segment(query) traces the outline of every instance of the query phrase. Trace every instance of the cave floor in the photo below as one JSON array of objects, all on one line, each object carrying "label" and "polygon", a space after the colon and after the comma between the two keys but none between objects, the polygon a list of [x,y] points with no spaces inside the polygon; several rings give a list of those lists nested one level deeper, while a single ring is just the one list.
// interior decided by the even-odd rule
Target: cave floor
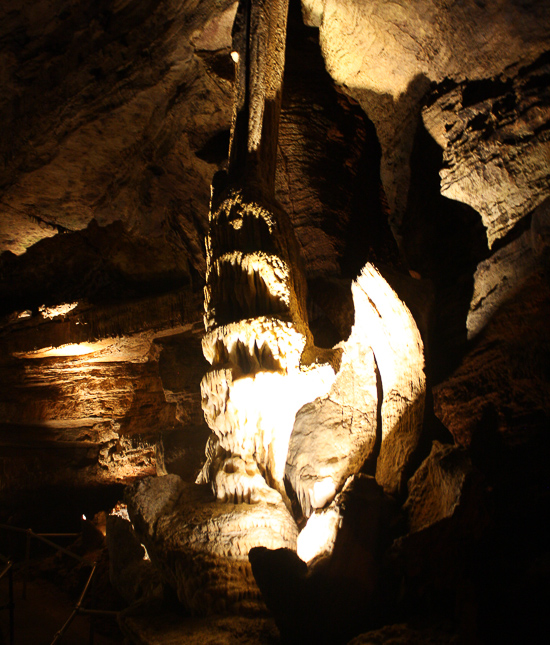
[{"label": "cave floor", "polygon": [[[49,645],[71,614],[76,602],[55,584],[48,580],[40,578],[29,580],[27,587],[27,598],[23,600],[23,581],[20,573],[16,573],[14,580],[15,616],[15,645]],[[111,645],[125,642],[113,619],[100,617],[102,627],[96,626],[93,633],[93,641],[90,638],[90,620],[87,616],[77,615],[66,632],[59,641],[60,645],[80,645],[94,642],[93,645]],[[0,645],[9,644],[9,629],[8,612],[5,610],[0,613]],[[1,581],[0,600],[2,604],[7,597],[7,579]]]}]

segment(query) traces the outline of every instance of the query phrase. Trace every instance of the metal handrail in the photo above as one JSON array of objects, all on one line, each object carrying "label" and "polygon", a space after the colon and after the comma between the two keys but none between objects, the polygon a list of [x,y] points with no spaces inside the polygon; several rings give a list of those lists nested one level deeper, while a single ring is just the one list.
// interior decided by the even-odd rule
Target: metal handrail
[{"label": "metal handrail", "polygon": [[[77,614],[102,615],[118,615],[118,611],[88,609],[81,606],[83,602],[90,585],[98,564],[96,561],[89,561],[69,550],[51,541],[46,537],[77,537],[82,533],[36,533],[30,529],[25,529],[0,523],[0,529],[26,534],[25,562],[24,567],[23,590],[22,597],[26,600],[26,596],[30,559],[30,548],[31,538],[35,538],[45,543],[59,551],[79,561],[92,567],[91,571],[85,586],[69,618],[55,635],[51,645],[55,645],[62,638]],[[14,644],[14,611],[13,588],[13,563],[0,556],[8,563],[5,569],[0,575],[0,580],[9,570],[10,578],[10,603],[6,606],[10,606],[10,645]],[[90,645],[93,645],[93,627],[90,622]]]},{"label": "metal handrail", "polygon": [[73,611],[65,623],[61,628],[55,635],[51,645],[55,645],[63,635],[79,612],[83,601],[86,594],[90,585],[97,566],[97,562],[94,562],[89,576],[85,586],[77,602]]}]

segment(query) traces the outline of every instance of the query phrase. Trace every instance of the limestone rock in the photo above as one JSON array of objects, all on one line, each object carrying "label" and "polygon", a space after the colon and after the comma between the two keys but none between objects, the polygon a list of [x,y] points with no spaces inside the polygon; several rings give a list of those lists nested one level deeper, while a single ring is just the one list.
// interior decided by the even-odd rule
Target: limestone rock
[{"label": "limestone rock", "polygon": [[548,124],[550,120],[550,92],[546,81],[550,68],[550,62],[547,55],[543,55],[527,67],[507,70],[502,75],[473,83],[442,84],[430,98],[430,104],[423,110],[423,119],[428,130],[444,150],[444,165],[441,171],[441,191],[444,196],[462,201],[470,205],[480,213],[487,231],[489,246],[512,229],[517,222],[530,212],[547,197],[550,187],[548,164],[550,157],[550,139],[548,135]]},{"label": "limestone rock", "polygon": [[381,444],[376,467],[376,480],[388,493],[402,490],[405,483],[410,459],[419,441],[423,421],[426,379],[424,371],[424,356],[423,345],[417,325],[408,308],[374,267],[368,263],[352,287],[355,309],[355,324],[358,332],[372,348],[380,377],[382,394],[381,411]]},{"label": "limestone rock", "polygon": [[369,456],[377,457],[377,480],[387,491],[396,492],[404,485],[409,461],[417,445],[422,427],[425,390],[423,344],[416,324],[408,309],[382,276],[371,264],[367,264],[352,288],[355,311],[355,321],[350,338],[339,346],[343,352],[339,371],[328,394],[301,408],[297,414],[290,440],[285,475],[296,494],[306,518],[315,509],[323,508],[341,488],[347,478],[358,471]]},{"label": "limestone rock", "polygon": [[497,251],[490,257],[479,264],[474,275],[474,289],[466,322],[469,339],[475,338],[485,327],[503,304],[512,298],[515,293],[519,290],[529,275],[535,271],[539,264],[532,245],[533,234],[530,230],[524,233],[517,239]]},{"label": "limestone rock", "polygon": [[181,607],[173,607],[166,602],[139,603],[120,613],[118,622],[124,635],[133,643],[144,645],[177,645],[183,643],[187,645],[233,645],[237,643],[242,645],[274,644],[278,642],[278,631],[272,617],[260,616],[249,617],[232,615],[228,616],[215,616],[201,617],[182,615]]},{"label": "limestone rock", "polygon": [[544,200],[535,210],[532,215],[531,224],[531,244],[534,252],[537,257],[547,260],[550,246],[550,197]]},{"label": "limestone rock", "polygon": [[459,636],[455,634],[443,631],[436,627],[425,627],[421,629],[405,624],[393,624],[357,636],[350,641],[348,645],[457,645],[461,642]]},{"label": "limestone rock", "polygon": [[[548,3],[486,1],[482,3],[469,0],[458,5],[441,0],[423,0],[415,3],[378,0],[366,3],[353,0],[304,0],[302,5],[312,24],[319,26],[321,46],[329,73],[352,96],[357,99],[375,125],[382,149],[381,176],[391,209],[394,227],[398,227],[405,210],[410,172],[409,158],[422,104],[432,82],[440,82],[447,78],[458,80],[487,78],[500,73],[518,61],[530,62],[547,49],[549,10]],[[480,24],[487,26],[482,30],[471,27]]]},{"label": "limestone rock", "polygon": [[[175,292],[139,301],[94,307],[86,303],[71,303],[58,307],[41,307],[40,311],[4,319],[0,332],[0,376],[10,375],[0,397],[0,426],[2,430],[2,466],[4,491],[8,494],[17,479],[26,490],[47,484],[86,485],[92,483],[106,486],[141,476],[154,474],[160,452],[156,449],[162,436],[165,465],[170,469],[176,460],[179,471],[188,481],[194,481],[203,461],[204,445],[209,433],[204,421],[199,398],[200,378],[205,365],[200,346],[200,336],[187,317],[197,316],[193,299],[187,292]],[[173,362],[177,353],[186,355],[186,360],[174,367]],[[199,370],[191,358],[192,349],[200,362]]]},{"label": "limestone rock", "polygon": [[217,447],[210,453],[200,481],[210,481],[218,499],[268,499],[265,483],[286,497],[283,480],[288,441],[296,411],[306,402],[327,391],[333,376],[328,352],[319,352],[313,346],[306,313],[305,278],[300,260],[298,244],[288,215],[274,200],[276,155],[288,3],[283,0],[271,4],[268,13],[262,3],[240,3],[233,32],[234,59],[236,63],[235,97],[228,172],[217,175],[213,183],[206,250],[205,327],[204,354],[214,368],[202,379],[201,390],[205,418],[214,435]]},{"label": "limestone rock", "polygon": [[[261,351],[247,351],[246,332],[247,323],[234,326],[236,330],[241,329],[236,352],[230,352],[236,358],[228,364],[230,368],[213,370],[206,375],[201,386],[205,418],[224,450],[247,461],[257,461],[267,475],[268,483],[284,493],[283,477],[289,438],[296,412],[304,403],[313,399],[321,392],[327,392],[335,374],[329,365],[322,365],[303,370],[296,365],[292,368],[292,354],[300,355],[293,346],[290,352],[279,352],[279,346],[284,343],[284,335],[281,339],[275,335],[269,345],[264,340],[265,336],[252,337],[253,348],[261,347]],[[283,363],[281,371],[266,368],[264,361],[265,356],[272,357],[268,362],[275,365]],[[253,364],[258,358],[262,370],[243,372],[243,367]],[[229,481],[225,487],[229,490]]]},{"label": "limestone rock", "polygon": [[146,599],[163,598],[163,584],[158,572],[150,561],[143,546],[138,540],[131,523],[126,509],[121,507],[107,516],[106,535],[106,540],[109,553],[109,576],[111,583],[116,590],[129,604]]},{"label": "limestone rock", "polygon": [[[2,247],[19,254],[41,238],[84,228],[94,216],[102,226],[121,219],[138,237],[158,236],[159,227],[174,228],[180,245],[203,263],[199,236],[182,213],[189,205],[204,228],[207,218],[203,206],[214,167],[194,155],[214,133],[229,126],[230,83],[212,79],[190,42],[205,28],[216,9],[221,13],[234,3],[230,0],[221,3],[202,3],[199,11],[195,3],[170,2],[155,6],[133,2],[113,5],[107,13],[101,6],[79,7],[67,1],[52,5],[42,1],[30,12],[18,1],[2,17],[4,92],[1,117],[14,125],[2,142],[2,158],[8,160],[3,177]],[[148,150],[143,155],[134,153],[141,145]],[[189,102],[180,100],[183,86]],[[22,41],[13,36],[17,33],[27,34]]]},{"label": "limestone rock", "polygon": [[362,346],[355,327],[351,337],[344,345],[341,367],[331,388],[327,395],[303,406],[297,413],[289,443],[285,475],[297,496],[305,516],[309,517],[314,510],[322,508],[334,498],[349,476],[357,472],[374,448],[377,436],[378,408],[377,373],[373,351],[367,346]]},{"label": "limestone rock", "polygon": [[[352,478],[334,502],[340,516],[339,526],[332,550],[306,564],[294,553],[288,550],[252,549],[249,555],[254,574],[268,607],[273,614],[285,642],[294,643],[312,642],[325,643],[340,643],[378,620],[377,611],[378,574],[384,542],[384,533],[389,517],[388,500],[373,478],[362,475]],[[319,516],[319,510],[309,520]]]},{"label": "limestone rock", "polygon": [[409,495],[403,509],[407,512],[410,532],[417,531],[452,515],[459,504],[465,480],[472,468],[470,459],[465,450],[452,445],[444,445],[434,440],[431,452],[408,482]]},{"label": "limestone rock", "polygon": [[339,493],[326,508],[313,510],[306,523],[299,533],[297,544],[297,553],[300,558],[308,564],[316,559],[324,559],[332,554],[337,536],[342,523],[342,505],[340,501],[342,493]]},{"label": "limestone rock", "polygon": [[[397,247],[387,221],[387,205],[380,179],[380,148],[374,127],[356,101],[349,97],[327,72],[319,44],[319,31],[303,26],[299,2],[291,2],[289,8],[287,49],[279,133],[278,157],[276,175],[276,198],[290,217],[300,245],[307,280],[345,277],[350,280],[356,276],[367,261],[398,263]],[[347,334],[337,340],[347,338]]]},{"label": "limestone rock", "polygon": [[271,548],[296,548],[297,527],[281,500],[278,505],[261,502],[254,504],[235,504],[218,502],[207,487],[184,483],[176,474],[142,480],[127,492],[129,514],[139,539],[143,542],[152,561],[159,570],[164,580],[177,591],[180,602],[194,614],[259,612],[264,611],[247,558],[250,548],[261,545]]},{"label": "limestone rock", "polygon": [[547,322],[550,318],[548,281],[540,268],[525,281],[513,299],[500,308],[465,357],[459,368],[446,380],[434,388],[434,407],[436,414],[450,431],[459,445],[469,446],[476,435],[491,431],[495,431],[506,445],[525,445],[542,432],[548,421],[548,403],[550,399],[550,388],[547,369],[548,361],[548,329]]}]

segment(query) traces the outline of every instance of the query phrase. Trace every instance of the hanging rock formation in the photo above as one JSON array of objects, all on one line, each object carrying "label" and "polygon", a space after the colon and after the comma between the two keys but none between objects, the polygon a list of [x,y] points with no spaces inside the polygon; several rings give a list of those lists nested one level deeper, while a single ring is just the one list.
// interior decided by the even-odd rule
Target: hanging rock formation
[{"label": "hanging rock formation", "polygon": [[441,195],[469,204],[479,212],[485,227],[490,248],[546,198],[550,189],[548,166],[550,159],[549,111],[550,93],[547,80],[550,70],[550,57],[545,53],[528,66],[508,69],[498,76],[473,83],[444,83],[435,90],[423,112],[423,119],[427,129],[444,151],[441,174]]},{"label": "hanging rock formation", "polygon": [[423,346],[417,326],[408,309],[378,271],[368,263],[352,287],[355,315],[355,322],[349,339],[340,344],[342,355],[341,365],[330,391],[324,396],[305,406],[298,412],[290,441],[285,475],[298,496],[303,511],[307,518],[314,509],[320,509],[330,502],[349,476],[357,472],[369,457],[376,459],[376,479],[387,492],[396,493],[403,490],[407,467],[420,438],[424,409],[425,385]]}]

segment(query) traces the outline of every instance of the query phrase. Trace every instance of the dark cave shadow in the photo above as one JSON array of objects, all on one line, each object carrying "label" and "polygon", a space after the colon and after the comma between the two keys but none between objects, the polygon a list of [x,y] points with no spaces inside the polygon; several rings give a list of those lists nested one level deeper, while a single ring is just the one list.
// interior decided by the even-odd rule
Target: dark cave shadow
[{"label": "dark cave shadow", "polygon": [[485,229],[480,216],[474,209],[463,203],[445,198],[441,195],[439,172],[443,165],[443,151],[429,134],[420,119],[416,132],[410,161],[411,173],[407,207],[401,225],[402,247],[410,268],[432,283],[434,295],[433,311],[426,344],[426,362],[429,369],[428,377],[431,385],[438,383],[448,375],[459,363],[467,346],[467,333],[466,322],[474,286],[474,274],[479,262],[487,258],[489,253]]}]

